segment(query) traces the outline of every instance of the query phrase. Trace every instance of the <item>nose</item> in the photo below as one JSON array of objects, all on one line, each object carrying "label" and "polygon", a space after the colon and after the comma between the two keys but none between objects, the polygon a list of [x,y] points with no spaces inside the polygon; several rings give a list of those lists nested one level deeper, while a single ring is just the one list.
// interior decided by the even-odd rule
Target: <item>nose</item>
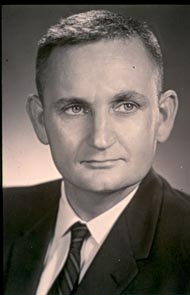
[{"label": "nose", "polygon": [[90,145],[97,149],[104,150],[108,148],[114,144],[115,142],[115,135],[112,124],[112,119],[111,121],[110,115],[103,111],[99,111],[98,113],[93,114],[92,123],[92,127],[90,137],[89,135],[90,141]]}]

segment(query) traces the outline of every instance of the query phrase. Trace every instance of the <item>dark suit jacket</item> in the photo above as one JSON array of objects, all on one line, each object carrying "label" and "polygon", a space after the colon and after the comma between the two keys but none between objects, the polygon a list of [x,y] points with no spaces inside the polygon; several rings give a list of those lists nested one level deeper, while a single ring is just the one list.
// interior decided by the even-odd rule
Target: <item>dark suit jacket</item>
[{"label": "dark suit jacket", "polygon": [[[190,197],[171,188],[167,182],[152,171],[144,179],[130,204],[123,212],[115,224],[84,277],[77,290],[75,295],[91,295],[148,294],[152,295],[157,294],[161,295],[172,294],[190,294]],[[5,190],[4,212],[5,238],[4,256],[5,268],[5,295],[30,295],[35,294],[43,268],[44,259],[49,241],[52,236],[56,218],[60,193],[60,180],[27,188],[14,188]]]}]

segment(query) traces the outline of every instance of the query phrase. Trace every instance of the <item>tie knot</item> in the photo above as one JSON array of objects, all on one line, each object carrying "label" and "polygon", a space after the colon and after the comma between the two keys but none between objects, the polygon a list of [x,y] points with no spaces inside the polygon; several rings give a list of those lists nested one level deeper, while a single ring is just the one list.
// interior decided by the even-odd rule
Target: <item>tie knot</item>
[{"label": "tie knot", "polygon": [[89,237],[89,231],[86,225],[79,222],[76,222],[71,228],[71,248],[75,248],[76,250],[80,251],[84,240],[88,235]]}]

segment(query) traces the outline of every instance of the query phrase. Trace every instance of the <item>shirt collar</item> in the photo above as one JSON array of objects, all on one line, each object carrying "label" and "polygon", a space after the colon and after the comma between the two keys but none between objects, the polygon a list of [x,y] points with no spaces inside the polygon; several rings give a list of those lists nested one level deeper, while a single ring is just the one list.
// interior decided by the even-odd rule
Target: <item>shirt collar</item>
[{"label": "shirt collar", "polygon": [[78,221],[84,224],[86,224],[92,236],[98,244],[101,244],[111,229],[115,222],[119,216],[129,203],[135,194],[139,186],[139,185],[129,194],[122,200],[110,209],[87,222],[81,219],[72,208],[69,203],[66,196],[65,191],[64,181],[62,181],[61,188],[61,196],[59,206],[57,221],[55,232],[55,238],[59,238],[66,233],[73,224]]}]

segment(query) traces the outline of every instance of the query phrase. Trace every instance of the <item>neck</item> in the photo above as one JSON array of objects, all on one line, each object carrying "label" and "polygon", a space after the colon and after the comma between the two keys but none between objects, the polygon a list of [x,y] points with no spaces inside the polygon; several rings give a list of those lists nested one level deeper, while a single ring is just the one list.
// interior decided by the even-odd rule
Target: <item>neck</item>
[{"label": "neck", "polygon": [[133,191],[137,186],[137,184],[134,185],[126,188],[126,187],[116,191],[94,192],[85,190],[75,186],[65,180],[65,190],[68,201],[73,209],[80,218],[86,221],[88,221],[103,213],[111,208],[126,197],[129,193]]}]

